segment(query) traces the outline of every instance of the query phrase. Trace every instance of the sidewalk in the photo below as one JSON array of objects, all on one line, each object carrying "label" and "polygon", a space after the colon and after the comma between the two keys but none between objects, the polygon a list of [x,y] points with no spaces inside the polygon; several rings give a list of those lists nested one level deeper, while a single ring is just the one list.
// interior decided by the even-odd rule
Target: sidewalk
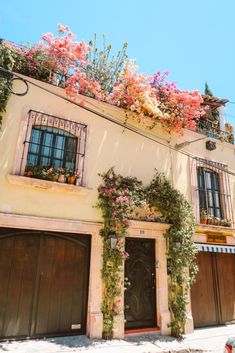
[{"label": "sidewalk", "polygon": [[29,353],[69,353],[73,352],[96,353],[144,353],[177,352],[184,353],[188,352],[197,353],[205,352],[222,353],[226,339],[230,336],[235,336],[235,325],[227,325],[218,327],[199,329],[195,330],[194,334],[186,335],[184,340],[180,342],[171,337],[164,336],[160,336],[156,334],[152,334],[133,336],[128,335],[124,340],[114,340],[110,341],[96,340],[91,340],[84,336],[61,337],[57,338],[22,341],[16,341],[0,342],[0,352]]}]

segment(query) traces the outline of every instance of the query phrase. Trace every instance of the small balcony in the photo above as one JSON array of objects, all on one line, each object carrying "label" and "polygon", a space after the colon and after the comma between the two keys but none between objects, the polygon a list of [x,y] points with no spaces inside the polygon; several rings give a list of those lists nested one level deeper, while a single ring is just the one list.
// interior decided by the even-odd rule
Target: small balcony
[{"label": "small balcony", "polygon": [[225,125],[225,131],[220,130],[219,125],[219,121],[215,121],[208,119],[204,119],[202,117],[196,129],[197,132],[206,136],[209,137],[217,139],[223,142],[228,142],[226,143],[234,144],[234,136],[233,129],[231,125],[227,123]]}]

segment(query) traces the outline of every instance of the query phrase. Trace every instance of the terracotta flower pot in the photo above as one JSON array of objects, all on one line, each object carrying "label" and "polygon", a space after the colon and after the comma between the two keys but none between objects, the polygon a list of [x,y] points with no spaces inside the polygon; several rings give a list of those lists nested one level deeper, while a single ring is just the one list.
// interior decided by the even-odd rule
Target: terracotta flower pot
[{"label": "terracotta flower pot", "polygon": [[28,171],[26,174],[27,177],[33,177],[33,172],[32,171]]},{"label": "terracotta flower pot", "polygon": [[73,184],[74,185],[76,180],[75,176],[69,176],[67,179],[67,183],[69,184]]},{"label": "terracotta flower pot", "polygon": [[207,218],[205,217],[201,217],[200,220],[200,224],[207,224]]}]

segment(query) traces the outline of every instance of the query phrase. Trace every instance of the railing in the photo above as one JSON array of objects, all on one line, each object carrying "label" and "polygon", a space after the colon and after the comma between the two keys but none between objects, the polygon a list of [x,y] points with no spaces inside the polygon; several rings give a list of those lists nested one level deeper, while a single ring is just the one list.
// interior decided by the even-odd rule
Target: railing
[{"label": "railing", "polygon": [[221,140],[222,141],[234,144],[234,136],[233,132],[219,130],[219,123],[218,121],[214,121],[209,119],[204,119],[206,120],[201,119],[198,124],[196,128],[196,131],[206,136]]}]

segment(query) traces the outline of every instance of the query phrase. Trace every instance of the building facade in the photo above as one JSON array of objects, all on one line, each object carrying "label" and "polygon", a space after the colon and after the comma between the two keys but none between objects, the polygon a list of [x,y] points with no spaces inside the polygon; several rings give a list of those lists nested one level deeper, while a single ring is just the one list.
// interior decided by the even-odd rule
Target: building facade
[{"label": "building facade", "polygon": [[[97,200],[97,189],[101,182],[100,174],[114,166],[116,172],[126,176],[135,176],[146,184],[151,181],[155,168],[166,175],[174,187],[183,193],[194,206],[196,221],[194,240],[199,249],[199,271],[197,281],[189,298],[187,321],[185,332],[192,332],[194,327],[234,322],[235,285],[234,280],[235,262],[234,213],[235,191],[235,150],[233,144],[189,130],[182,136],[168,135],[160,126],[148,131],[130,118],[125,126],[125,112],[120,109],[87,97],[79,97],[80,105],[67,101],[63,89],[30,78],[28,93],[22,97],[11,95],[4,115],[0,143],[0,263],[0,309],[0,338],[53,336],[60,335],[85,334],[93,338],[102,338],[103,320],[101,309],[102,295],[102,240],[99,233],[103,224],[102,214],[95,207]],[[130,289],[121,295],[120,302],[123,309],[116,318],[114,337],[122,338],[127,330],[160,330],[161,335],[169,334],[170,313],[168,307],[168,288],[166,246],[164,233],[170,225],[151,221],[143,218],[131,221],[125,247],[131,255],[124,268],[123,279],[132,278]],[[79,170],[79,179],[71,184],[43,178],[43,168],[31,168],[46,165],[60,169],[63,176],[63,169]],[[132,308],[124,308],[124,300],[129,297]],[[14,89],[21,84],[16,81]]]}]

